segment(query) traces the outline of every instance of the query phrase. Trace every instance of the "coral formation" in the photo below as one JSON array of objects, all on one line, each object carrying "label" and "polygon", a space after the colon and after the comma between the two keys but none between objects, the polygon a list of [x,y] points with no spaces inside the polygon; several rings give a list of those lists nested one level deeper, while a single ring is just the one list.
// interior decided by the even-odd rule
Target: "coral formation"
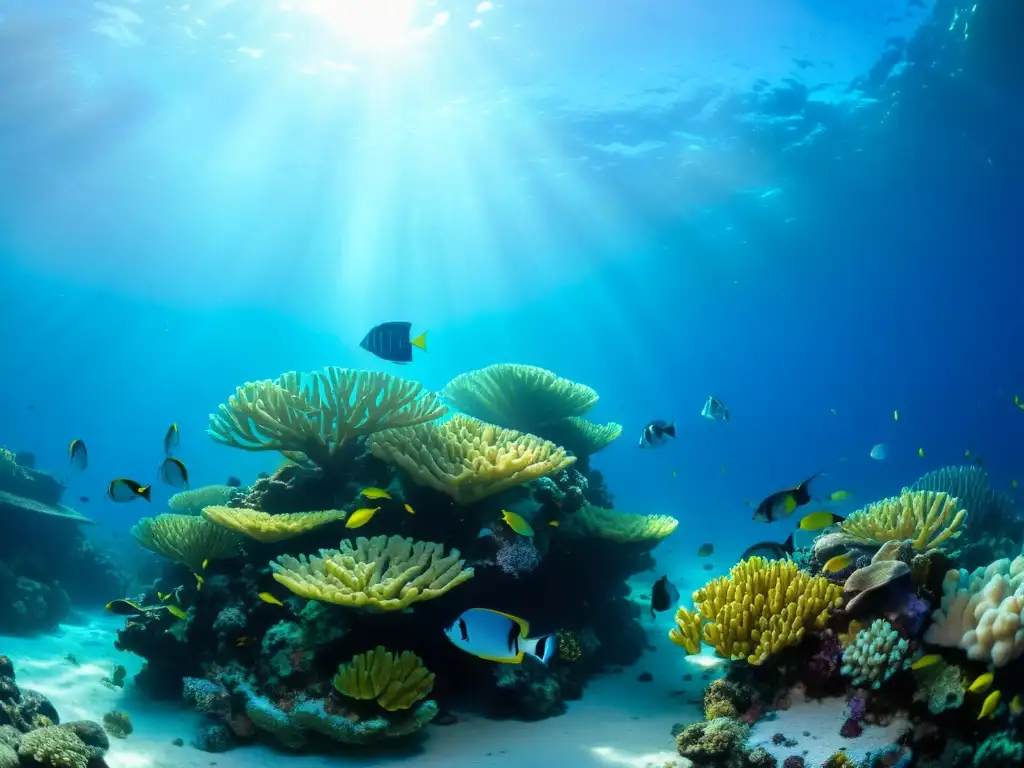
[{"label": "coral formation", "polygon": [[344,696],[362,700],[374,700],[382,708],[390,712],[408,709],[428,695],[433,687],[435,676],[426,669],[417,655],[407,651],[400,654],[388,652],[382,645],[371,651],[356,655],[347,663],[340,666],[333,682],[335,689]]},{"label": "coral formation", "polygon": [[226,506],[239,494],[239,489],[224,485],[210,485],[181,491],[172,495],[168,501],[168,507],[173,513],[195,515],[200,515],[204,508],[212,506]]},{"label": "coral formation", "polygon": [[132,536],[144,547],[174,562],[183,564],[196,574],[203,571],[205,561],[234,557],[239,553],[238,547],[240,539],[237,534],[204,518],[191,515],[164,513],[153,518],[143,517],[131,529]]},{"label": "coral formation", "polygon": [[1012,498],[1008,494],[996,492],[991,486],[987,472],[978,465],[966,466],[952,466],[938,469],[927,473],[910,486],[904,489],[904,493],[915,491],[928,491],[945,493],[958,499],[960,505],[969,512],[971,530],[993,532],[1018,522]]},{"label": "coral formation", "polygon": [[669,637],[673,643],[685,649],[689,655],[699,653],[702,640],[703,621],[701,615],[691,611],[684,607],[679,607],[675,615],[676,627],[670,630]]},{"label": "coral formation", "polygon": [[640,515],[624,513],[587,504],[567,519],[563,527],[567,535],[588,538],[601,538],[616,542],[655,541],[665,538],[675,531],[678,526],[678,520],[668,515]]},{"label": "coral formation", "polygon": [[272,515],[262,511],[248,508],[234,508],[222,506],[209,506],[202,510],[203,517],[223,527],[252,539],[265,543],[277,542],[298,536],[330,523],[344,520],[348,513],[342,510],[332,510],[276,514]]},{"label": "coral formation", "polygon": [[880,545],[893,540],[910,540],[915,550],[922,552],[941,547],[946,542],[961,535],[961,529],[968,516],[967,510],[960,508],[957,499],[946,494],[929,491],[909,491],[899,496],[877,502],[855,512],[838,524],[841,531],[853,540],[863,543]]},{"label": "coral formation", "polygon": [[883,619],[876,619],[870,626],[857,632],[852,643],[845,650],[842,658],[843,664],[841,670],[842,674],[851,677],[853,685],[859,686],[869,685],[877,690],[893,675],[909,666],[909,641],[899,635],[889,622]]}]

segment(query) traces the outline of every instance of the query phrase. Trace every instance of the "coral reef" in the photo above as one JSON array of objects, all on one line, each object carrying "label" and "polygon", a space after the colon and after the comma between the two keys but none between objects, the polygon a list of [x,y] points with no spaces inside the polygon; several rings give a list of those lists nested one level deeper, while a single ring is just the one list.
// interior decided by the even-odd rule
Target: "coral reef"
[{"label": "coral reef", "polygon": [[183,564],[194,573],[203,572],[206,561],[237,556],[240,536],[227,529],[198,516],[166,513],[152,518],[142,517],[131,530],[131,535],[144,547],[174,562]]},{"label": "coral reef", "polygon": [[869,685],[877,689],[893,675],[909,666],[909,640],[902,638],[889,622],[883,619],[876,619],[870,626],[857,632],[852,642],[843,652],[841,673],[852,678],[853,685],[858,686]]},{"label": "coral reef", "polygon": [[914,549],[921,552],[941,547],[944,543],[961,535],[961,529],[968,516],[967,510],[959,508],[959,500],[946,494],[929,491],[908,491],[899,496],[877,502],[854,513],[838,524],[841,531],[852,540],[862,543],[881,545],[889,541],[911,541]]}]

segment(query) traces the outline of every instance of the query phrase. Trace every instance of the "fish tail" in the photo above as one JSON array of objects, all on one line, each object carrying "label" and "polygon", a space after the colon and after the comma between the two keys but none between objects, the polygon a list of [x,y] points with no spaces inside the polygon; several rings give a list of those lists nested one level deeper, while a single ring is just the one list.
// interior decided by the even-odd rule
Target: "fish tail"
[{"label": "fish tail", "polygon": [[815,479],[824,473],[823,470],[815,473],[808,478],[799,485],[797,491],[805,493],[808,491],[809,484]]},{"label": "fish tail", "polygon": [[410,341],[411,344],[425,352],[427,351],[426,342],[426,332],[423,332],[418,336]]},{"label": "fish tail", "polygon": [[554,655],[557,649],[557,640],[554,634],[547,634],[536,638],[524,638],[519,641],[519,647],[521,652],[532,656],[546,665]]},{"label": "fish tail", "polygon": [[151,500],[151,493],[152,485],[146,486],[139,490],[139,495],[143,498],[148,502],[152,501]]},{"label": "fish tail", "polygon": [[791,533],[785,540],[783,543],[783,550],[786,554],[791,555],[793,554],[795,549],[794,544],[794,535]]},{"label": "fish tail", "polygon": [[674,438],[676,437],[676,429],[675,422],[673,421],[663,429],[663,432]]}]

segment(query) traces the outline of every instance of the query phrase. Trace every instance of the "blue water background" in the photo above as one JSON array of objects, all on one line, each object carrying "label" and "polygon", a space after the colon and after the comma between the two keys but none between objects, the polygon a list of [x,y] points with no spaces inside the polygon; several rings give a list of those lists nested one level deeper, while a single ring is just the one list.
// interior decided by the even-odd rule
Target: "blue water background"
[{"label": "blue water background", "polygon": [[[856,12],[825,2],[685,4],[673,11],[647,0],[626,6],[527,2],[497,7],[485,20],[492,37],[465,32],[475,4],[450,6],[462,27],[414,67],[365,60],[345,86],[294,72],[269,19],[234,4],[207,8],[205,29],[150,2],[123,5],[146,22],[80,5],[1,3],[0,39],[12,53],[0,67],[0,171],[0,299],[5,328],[0,369],[0,444],[37,453],[39,464],[69,477],[68,499],[113,532],[162,509],[172,489],[156,485],[152,504],[115,505],[101,498],[111,477],[155,481],[164,431],[175,420],[194,486],[273,469],[277,459],[216,446],[204,433],[208,415],[244,381],[331,365],[384,369],[439,389],[456,373],[496,362],[534,363],[597,388],[602,398],[591,417],[623,423],[624,437],[595,458],[622,511],[673,514],[683,522],[662,552],[688,555],[701,541],[716,541],[722,568],[751,541],[784,538],[791,526],[754,524],[745,504],[821,470],[816,492],[849,489],[852,499],[830,507],[843,512],[897,491],[926,471],[979,454],[999,491],[1024,474],[1019,444],[1024,415],[1011,401],[1024,387],[1018,224],[1021,197],[1020,114],[976,46],[947,7],[911,8],[904,22],[902,4],[870,3]],[[428,333],[429,352],[405,368],[379,362],[357,346],[370,325],[403,318]],[[637,450],[641,428],[655,417],[677,421],[678,439],[658,452]],[[75,437],[88,441],[92,466],[80,477],[67,471],[66,444]],[[703,421],[698,411],[709,393],[731,408],[730,424]],[[231,52],[245,34],[267,47],[258,59]],[[291,29],[311,45],[324,36],[308,21]],[[891,446],[888,461],[871,461],[868,450],[882,440]],[[227,28],[239,36],[228,48],[216,42]],[[906,47],[922,23],[932,32]]]}]

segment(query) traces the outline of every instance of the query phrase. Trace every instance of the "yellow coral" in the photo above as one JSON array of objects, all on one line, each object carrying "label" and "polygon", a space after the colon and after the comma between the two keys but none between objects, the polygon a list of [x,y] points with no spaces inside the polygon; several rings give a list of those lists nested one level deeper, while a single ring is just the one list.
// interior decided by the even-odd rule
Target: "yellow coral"
[{"label": "yellow coral", "polygon": [[703,620],[699,613],[692,612],[681,606],[677,611],[675,617],[676,627],[670,630],[669,637],[672,642],[685,649],[688,654],[695,654],[700,652]]},{"label": "yellow coral", "polygon": [[731,568],[730,576],[714,579],[693,594],[695,608],[704,621],[703,641],[714,648],[718,656],[731,660],[746,659],[750,664],[759,665],[771,655],[786,647],[796,645],[801,641],[808,626],[819,629],[824,627],[831,610],[841,603],[842,588],[821,577],[813,577],[802,571],[792,561],[770,561],[760,557],[752,557]]},{"label": "yellow coral", "polygon": [[102,756],[102,751],[88,746],[70,729],[52,725],[27,732],[21,739],[19,747],[19,755],[23,760],[32,761],[47,768],[86,768],[90,760]]},{"label": "yellow coral", "polygon": [[183,514],[200,515],[205,507],[226,505],[234,495],[238,492],[237,488],[224,485],[211,485],[183,491],[173,494],[168,501],[168,507],[173,512]]},{"label": "yellow coral", "polygon": [[273,515],[265,512],[248,508],[233,508],[221,506],[211,506],[203,509],[203,516],[214,523],[258,541],[265,543],[277,542],[297,536],[329,523],[345,519],[347,512],[340,510],[332,510],[277,514]]},{"label": "yellow coral", "polygon": [[560,419],[581,415],[589,410],[599,399],[597,392],[590,387],[565,379],[546,369],[528,365],[503,363],[462,374],[449,382],[442,393],[445,399],[461,411],[473,417],[511,429],[532,432]]},{"label": "yellow coral", "polygon": [[240,540],[237,534],[211,522],[202,517],[166,513],[153,518],[142,518],[131,530],[132,536],[144,547],[172,561],[182,563],[195,573],[203,570],[203,561],[232,557],[238,554]]},{"label": "yellow coral", "polygon": [[538,428],[540,435],[577,456],[589,456],[601,450],[620,437],[623,429],[621,425],[613,422],[601,425],[578,417],[569,417]]},{"label": "yellow coral", "polygon": [[565,517],[561,528],[566,534],[581,537],[606,539],[622,543],[645,541],[656,541],[665,538],[675,531],[679,523],[678,519],[665,515],[644,515],[628,514],[587,504],[573,515]]},{"label": "yellow coral", "polygon": [[455,548],[445,557],[443,545],[429,542],[417,542],[397,536],[389,538],[382,535],[372,539],[358,538],[353,546],[350,540],[341,541],[340,550],[321,550],[319,556],[296,558],[285,554],[270,564],[274,579],[301,597],[352,607],[364,607],[386,611],[403,610],[413,603],[438,597],[472,577],[474,569],[465,567]]},{"label": "yellow coral", "polygon": [[535,436],[497,427],[463,415],[456,415],[447,421],[384,431],[374,434],[368,444],[373,454],[383,460],[396,464],[410,474],[415,481],[447,494],[460,503],[471,503],[506,489],[562,469],[577,461],[561,448]]},{"label": "yellow coral", "polygon": [[388,711],[406,710],[428,695],[433,687],[435,676],[426,669],[417,655],[408,651],[397,654],[390,653],[382,646],[378,646],[373,650],[354,656],[348,663],[340,665],[333,682],[335,689],[344,696],[361,700],[375,700],[379,706]]},{"label": "yellow coral", "polygon": [[947,494],[928,491],[911,491],[873,504],[852,514],[838,525],[845,534],[866,544],[881,545],[888,541],[910,541],[915,550],[922,552],[938,548],[948,540],[961,536],[961,527],[967,517],[967,510],[959,509],[958,499]]},{"label": "yellow coral", "polygon": [[223,444],[252,451],[281,451],[291,458],[301,454],[320,467],[328,467],[343,459],[342,449],[353,438],[386,429],[421,424],[443,416],[448,410],[435,394],[426,391],[422,384],[383,373],[328,367],[324,371],[307,374],[288,372],[277,379],[245,384],[210,416],[208,434]]}]

